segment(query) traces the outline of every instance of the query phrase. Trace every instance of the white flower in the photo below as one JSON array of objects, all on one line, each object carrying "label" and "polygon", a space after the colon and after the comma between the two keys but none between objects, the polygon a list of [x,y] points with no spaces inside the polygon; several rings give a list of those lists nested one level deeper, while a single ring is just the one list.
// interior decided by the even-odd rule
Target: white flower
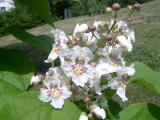
[{"label": "white flower", "polygon": [[91,112],[93,112],[98,118],[105,119],[106,117],[106,113],[104,109],[99,107],[100,106],[94,105],[92,105],[91,108]]},{"label": "white flower", "polygon": [[117,76],[128,75],[128,76],[132,76],[136,73],[135,72],[134,64],[132,64],[128,67],[123,67],[119,70],[117,72]]},{"label": "white flower", "polygon": [[62,31],[58,29],[55,30],[55,29],[50,32],[53,33],[55,38],[55,44],[53,44],[53,47],[49,55],[47,60],[44,61],[47,63],[51,63],[52,62],[57,58],[63,56],[64,53],[68,51],[68,48],[67,43],[68,39],[65,33]]},{"label": "white flower", "polygon": [[74,58],[75,59],[79,57],[83,58],[86,62],[88,62],[92,60],[94,56],[90,49],[87,47],[81,47],[77,45],[75,46],[71,49],[72,55]]},{"label": "white flower", "polygon": [[[98,63],[96,67],[96,72],[100,75],[98,76],[105,75],[111,73],[117,72],[117,71],[121,69],[122,65],[121,63],[120,65],[118,60],[117,64],[114,60],[113,62],[109,57],[109,59],[104,58],[100,59],[99,65]],[[123,61],[119,62],[122,63],[123,63]]]},{"label": "white flower", "polygon": [[92,53],[89,49],[90,48],[85,47],[75,46],[71,49],[71,53],[72,53],[70,57],[71,59],[71,61],[65,61],[61,64],[61,68],[62,68],[67,77],[72,78],[72,81],[78,86],[84,87],[85,84],[92,79],[94,79],[95,74],[95,70],[93,66],[87,63],[90,62],[93,58],[94,57]]},{"label": "white flower", "polygon": [[123,78],[119,77],[115,77],[117,78],[113,78],[110,82],[109,80],[108,86],[112,88],[111,89],[115,90],[116,88],[116,94],[121,98],[123,102],[128,100],[128,99],[125,94],[126,92],[126,85],[123,81]]},{"label": "white flower", "polygon": [[49,55],[47,60],[45,60],[46,63],[50,63],[54,61],[56,58],[60,57],[61,59],[61,56],[65,56],[62,54],[65,54],[68,50],[69,52],[68,47],[66,44],[57,43],[53,45],[53,48]]},{"label": "white flower", "polygon": [[132,45],[130,37],[122,35],[118,36],[116,37],[118,38],[116,38],[119,44],[123,49],[124,47],[124,50],[128,50],[126,51],[131,52],[132,50]]},{"label": "white flower", "polygon": [[126,33],[130,38],[133,43],[135,42],[135,35],[134,30],[130,29],[126,29]]},{"label": "white flower", "polygon": [[100,25],[102,24],[102,21],[97,21],[99,22],[95,21],[93,24],[96,28],[98,30]]},{"label": "white flower", "polygon": [[83,24],[79,25],[79,23],[78,23],[75,28],[74,31],[73,35],[75,36],[82,33],[86,33],[88,30],[88,25],[87,24]]},{"label": "white flower", "polygon": [[54,29],[50,32],[54,35],[55,39],[56,42],[57,40],[57,43],[60,39],[61,43],[65,43],[66,44],[68,40],[68,38],[64,31],[58,29]]},{"label": "white flower", "polygon": [[37,74],[36,76],[33,75],[30,82],[30,85],[36,85],[42,81]]},{"label": "white flower", "polygon": [[44,81],[43,82],[44,86],[48,88],[49,88],[51,84],[53,85],[57,85],[63,83],[68,83],[69,81],[69,80],[65,75],[64,73],[63,75],[63,72],[60,68],[56,67],[54,68],[49,68],[49,70],[50,71],[46,72],[46,77]]},{"label": "white flower", "polygon": [[88,120],[88,115],[87,117],[86,113],[81,113],[81,116],[80,114],[79,120]]},{"label": "white flower", "polygon": [[68,86],[62,85],[64,86],[58,85],[57,86],[53,86],[53,89],[52,87],[46,88],[41,88],[41,92],[39,98],[40,100],[44,102],[48,102],[51,101],[50,105],[51,104],[54,108],[62,108],[64,103],[64,100],[70,97],[71,95],[71,93],[67,87]]},{"label": "white flower", "polygon": [[85,43],[88,48],[89,46],[89,48],[93,53],[95,51],[97,47],[97,43],[100,38],[100,36],[98,32],[94,31],[92,34],[92,32],[84,33],[82,37],[82,38]]}]

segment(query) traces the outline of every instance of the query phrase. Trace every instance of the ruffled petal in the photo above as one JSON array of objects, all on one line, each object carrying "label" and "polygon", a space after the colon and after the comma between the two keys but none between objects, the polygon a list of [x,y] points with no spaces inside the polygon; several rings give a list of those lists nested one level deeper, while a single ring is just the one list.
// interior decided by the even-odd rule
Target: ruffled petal
[{"label": "ruffled petal", "polygon": [[50,103],[54,108],[58,108],[61,109],[63,107],[64,103],[64,99],[60,97],[61,98],[56,99],[52,99],[51,103]]}]

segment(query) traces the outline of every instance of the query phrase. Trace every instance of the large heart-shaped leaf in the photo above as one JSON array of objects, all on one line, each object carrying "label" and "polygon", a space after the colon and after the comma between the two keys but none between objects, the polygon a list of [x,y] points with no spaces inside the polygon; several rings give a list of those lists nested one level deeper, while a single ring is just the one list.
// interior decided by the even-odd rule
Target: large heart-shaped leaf
[{"label": "large heart-shaped leaf", "polygon": [[25,53],[18,50],[16,50],[12,49],[12,50],[0,48],[0,71],[11,71],[17,73],[23,74],[31,72],[33,72],[33,65],[31,61],[27,55]]},{"label": "large heart-shaped leaf", "polygon": [[136,72],[134,76],[133,76],[131,80],[133,80],[133,81],[141,84],[151,89],[152,90],[156,91],[156,92],[160,93],[160,72],[155,71],[151,69],[147,66],[146,65],[139,62],[136,62],[135,65]]},{"label": "large heart-shaped leaf", "polygon": [[33,47],[38,49],[48,54],[51,50],[52,49],[52,45],[54,41],[53,38],[50,37],[45,35],[46,36],[42,35],[44,36],[35,36],[31,34],[28,33],[21,28],[17,25],[13,25],[9,27],[8,26],[7,31],[10,32],[12,34],[18,39],[24,42],[25,42]]},{"label": "large heart-shaped leaf", "polygon": [[15,87],[20,90],[25,91],[28,89],[30,83],[31,77],[33,74],[33,73],[21,74],[5,71],[0,71],[0,80],[4,82],[4,80],[7,84],[11,84],[10,85]]},{"label": "large heart-shaped leaf", "polygon": [[160,107],[153,104],[147,103],[137,103],[135,104],[129,105],[128,107],[124,108],[124,110],[120,112],[120,120],[160,120]]},{"label": "large heart-shaped leaf", "polygon": [[72,102],[66,101],[62,110],[52,108],[50,104],[48,103],[44,103],[40,101],[39,100],[38,98],[39,92],[28,92],[17,96],[13,98],[7,98],[10,100],[7,100],[6,104],[3,104],[0,109],[0,113],[1,119],[6,120],[78,120],[80,113],[80,112],[78,109]]},{"label": "large heart-shaped leaf", "polygon": [[4,95],[9,95],[14,96],[23,92],[23,91],[18,88],[17,87],[13,85],[8,83],[8,82],[5,81],[0,79],[0,98]]},{"label": "large heart-shaped leaf", "polygon": [[20,2],[25,5],[26,5],[32,9],[34,11],[44,20],[49,24],[53,26],[53,19],[49,9],[49,5],[48,0],[19,0],[19,2]]}]

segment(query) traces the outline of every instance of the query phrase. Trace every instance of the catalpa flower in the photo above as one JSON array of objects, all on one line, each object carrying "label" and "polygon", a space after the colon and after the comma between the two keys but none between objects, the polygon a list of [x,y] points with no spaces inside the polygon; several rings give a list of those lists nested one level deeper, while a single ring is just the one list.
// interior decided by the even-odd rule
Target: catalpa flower
[{"label": "catalpa flower", "polygon": [[114,59],[106,58],[101,58],[99,62],[99,64],[97,64],[96,69],[96,70],[99,75],[99,76],[104,75],[111,73],[113,73],[118,71],[122,68],[124,63],[122,58],[117,58],[119,59],[113,58]]},{"label": "catalpa flower", "polygon": [[68,39],[64,32],[60,30],[56,29],[57,30],[53,30],[52,33],[54,34],[55,38],[55,44],[53,44],[53,47],[49,55],[47,60],[44,61],[47,63],[51,63],[52,62],[57,58],[63,56],[63,53],[64,55],[67,51],[68,49],[67,43]]},{"label": "catalpa flower", "polygon": [[95,73],[94,67],[91,65],[87,63],[93,59],[93,55],[91,51],[90,52],[89,48],[85,47],[76,46],[71,49],[72,52],[71,61],[67,62],[69,61],[64,62],[61,66],[65,73],[66,73],[67,77],[73,78],[72,79],[72,81],[78,86],[84,87],[85,84],[92,79],[94,79]]},{"label": "catalpa flower", "polygon": [[46,88],[41,88],[41,92],[39,98],[39,99],[44,102],[48,102],[52,101],[51,102],[50,104],[55,108],[62,108],[64,103],[64,100],[70,97],[72,93],[69,90],[66,85],[62,85],[58,84],[59,85],[54,85],[50,87]]},{"label": "catalpa flower", "polygon": [[128,100],[128,99],[125,94],[126,94],[126,84],[123,79],[122,77],[115,77],[117,78],[113,78],[110,82],[109,80],[108,87],[109,87],[114,90],[116,90],[116,94],[121,98],[123,102]]},{"label": "catalpa flower", "polygon": [[108,87],[111,87],[111,89],[116,90],[116,94],[120,97],[121,97],[122,101],[127,101],[128,99],[125,94],[126,94],[126,87],[127,83],[125,79],[124,80],[123,75],[131,76],[135,74],[135,69],[133,63],[131,66],[127,67],[123,67],[118,71],[117,72],[117,77],[113,78],[112,77],[108,84]]}]

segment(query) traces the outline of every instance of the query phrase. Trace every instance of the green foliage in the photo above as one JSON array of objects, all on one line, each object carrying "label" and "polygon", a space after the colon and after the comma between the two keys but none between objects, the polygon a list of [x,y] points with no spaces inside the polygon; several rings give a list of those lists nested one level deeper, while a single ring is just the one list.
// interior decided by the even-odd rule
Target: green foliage
[{"label": "green foliage", "polygon": [[151,69],[147,66],[146,65],[139,62],[136,62],[135,65],[136,72],[135,75],[130,79],[134,81],[132,82],[136,82],[141,84],[147,87],[152,90],[157,91],[155,92],[160,93],[160,73]]},{"label": "green foliage", "polygon": [[7,27],[7,31],[14,35],[16,38],[25,42],[33,47],[34,47],[42,51],[43,52],[48,54],[51,50],[52,49],[52,45],[54,41],[54,39],[49,37],[50,36],[43,36],[45,35],[41,36],[35,36],[26,32],[18,26],[16,25],[12,25],[14,26],[10,26],[8,29]]},{"label": "green foliage", "polygon": [[18,24],[25,29],[27,29],[40,25],[44,23],[40,17],[38,17],[38,15],[27,7],[21,4],[16,2],[16,8],[14,9],[10,12],[4,12],[0,13],[0,37],[5,35],[8,34],[5,29],[11,25],[16,24]]},{"label": "green foliage", "polygon": [[159,120],[160,118],[159,113],[160,115],[160,107],[149,103],[137,103],[135,104],[129,105],[128,107],[124,108],[125,109],[121,111],[119,115],[120,115],[120,120]]},{"label": "green foliage", "polygon": [[[20,3],[26,5],[36,12],[39,16],[49,24],[53,26],[53,19],[50,12],[49,7],[48,0],[19,0]],[[34,4],[37,3],[39,4]]]},{"label": "green foliage", "polygon": [[33,74],[33,73],[20,74],[7,71],[0,71],[0,78],[1,80],[6,82],[11,85],[23,91],[27,90],[29,86],[31,78]]},{"label": "green foliage", "polygon": [[33,65],[30,59],[25,53],[18,50],[13,50],[15,49],[9,50],[11,49],[6,49],[0,48],[0,57],[1,55],[0,64],[0,71],[9,71],[21,74],[30,73],[28,72],[33,72],[34,68],[33,70]]},{"label": "green foliage", "polygon": [[39,92],[27,92],[16,96],[17,97],[4,97],[2,98],[6,100],[1,103],[0,104],[0,111],[1,119],[6,120],[22,120],[20,119],[29,120],[46,120],[44,119],[51,120],[78,120],[80,113],[80,112],[74,104],[68,101],[66,101],[62,110],[59,110],[53,109],[49,103],[44,103],[40,101],[39,100],[38,98]]}]

